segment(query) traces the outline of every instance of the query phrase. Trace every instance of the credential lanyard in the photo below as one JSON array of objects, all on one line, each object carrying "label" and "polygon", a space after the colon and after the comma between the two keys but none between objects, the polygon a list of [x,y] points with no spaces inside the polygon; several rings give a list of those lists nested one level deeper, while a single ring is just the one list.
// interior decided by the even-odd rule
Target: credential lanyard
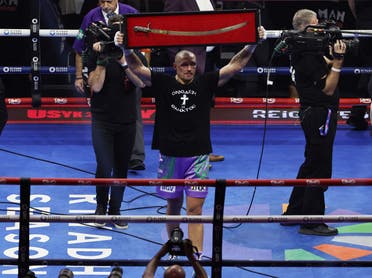
[{"label": "credential lanyard", "polygon": [[328,133],[329,128],[329,124],[331,116],[332,110],[328,108],[327,118],[325,124],[323,124],[320,128],[319,126],[320,135],[322,136],[326,136]]}]

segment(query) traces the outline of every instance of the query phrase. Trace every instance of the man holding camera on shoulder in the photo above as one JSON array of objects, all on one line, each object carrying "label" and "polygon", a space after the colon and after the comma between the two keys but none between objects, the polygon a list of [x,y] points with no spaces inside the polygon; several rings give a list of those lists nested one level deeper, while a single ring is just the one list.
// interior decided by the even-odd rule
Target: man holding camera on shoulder
[{"label": "man holding camera on shoulder", "polygon": [[[87,50],[84,55],[84,63],[86,63],[88,70],[88,82],[91,92],[91,99],[90,106],[92,117],[92,141],[97,163],[95,178],[127,178],[128,165],[131,155],[134,143],[136,132],[136,122],[137,118],[136,107],[137,98],[136,91],[136,87],[144,87],[143,82],[128,69],[122,50],[111,43],[111,45],[106,42],[87,40],[92,44],[87,46]],[[96,197],[97,205],[95,215],[106,215],[108,209],[108,215],[120,215],[120,210],[124,192],[124,187],[120,186],[96,186]],[[110,19],[108,26],[113,29],[120,24],[123,19],[121,15],[113,15]],[[116,220],[112,222],[117,229],[125,229],[129,226],[125,221]],[[102,227],[105,224],[95,224]]]},{"label": "man holding camera on shoulder", "polygon": [[[83,65],[82,57],[82,53],[85,48],[86,38],[86,30],[91,23],[98,22],[108,26],[109,17],[114,14],[119,15],[138,13],[138,11],[132,6],[118,2],[118,0],[98,0],[98,7],[91,10],[85,15],[77,36],[72,47],[75,51],[75,69],[76,75],[74,84],[76,89],[79,93],[85,93],[86,73],[86,69]],[[144,142],[143,125],[140,106],[141,104],[142,90],[137,88],[137,96],[136,111],[137,115],[136,128],[136,134],[135,141],[129,163],[129,169],[134,170],[145,170],[145,166],[144,162],[145,158],[145,151]]]},{"label": "man holding camera on shoulder", "polygon": [[[301,125],[306,139],[305,154],[305,160],[299,170],[297,178],[331,178],[332,172],[332,154],[337,125],[337,112],[339,105],[339,92],[337,88],[346,49],[344,40],[338,39],[329,44],[331,59],[327,58],[325,52],[318,49],[310,49],[302,50],[294,48],[291,57],[292,78],[298,92],[300,100],[300,115]],[[291,194],[288,207],[284,215],[325,215],[325,207],[324,193],[328,187],[320,185],[311,185],[303,187],[294,187]],[[317,14],[311,10],[304,9],[296,12],[292,23],[295,30],[299,32],[313,32],[317,29],[306,27],[318,24]],[[299,233],[307,235],[330,236],[338,234],[338,230],[328,226],[324,223],[302,223],[300,228]],[[281,225],[290,225],[285,223]]]}]

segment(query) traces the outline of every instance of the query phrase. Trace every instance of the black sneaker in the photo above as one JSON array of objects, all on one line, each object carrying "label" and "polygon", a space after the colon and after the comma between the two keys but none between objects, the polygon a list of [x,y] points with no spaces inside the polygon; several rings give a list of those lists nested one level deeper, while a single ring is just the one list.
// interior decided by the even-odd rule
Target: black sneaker
[{"label": "black sneaker", "polygon": [[[126,221],[122,220],[116,220],[116,219],[112,221],[113,225],[118,229],[127,229],[128,227],[128,223]],[[109,215],[114,216],[120,216],[120,213],[110,213],[109,211]]]},{"label": "black sneaker", "polygon": [[145,165],[142,161],[137,159],[132,159],[134,160],[130,160],[128,167],[131,170],[145,170]]},{"label": "black sneaker", "polygon": [[335,228],[329,227],[328,225],[324,224],[320,224],[312,227],[301,226],[300,230],[299,231],[300,234],[308,235],[327,236],[333,236],[338,234],[338,230]]},{"label": "black sneaker", "polygon": [[128,227],[128,223],[123,220],[117,220],[113,221],[114,226],[118,229],[127,229]]},{"label": "black sneaker", "polygon": [[[95,210],[95,215],[106,215],[107,208],[101,205],[97,205],[96,212]],[[93,224],[97,227],[104,227],[106,223],[102,222],[97,222]]]}]

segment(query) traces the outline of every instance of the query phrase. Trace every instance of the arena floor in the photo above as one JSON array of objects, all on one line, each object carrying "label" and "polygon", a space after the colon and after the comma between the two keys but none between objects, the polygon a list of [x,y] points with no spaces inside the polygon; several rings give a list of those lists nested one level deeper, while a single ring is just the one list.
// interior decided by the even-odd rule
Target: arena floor
[{"label": "arena floor", "polygon": [[[372,223],[332,223],[340,231],[339,235],[332,237],[307,236],[298,234],[298,227],[284,227],[274,223],[254,223],[238,225],[226,224],[223,235],[223,259],[266,260],[367,261],[372,260]],[[94,177],[95,160],[90,138],[90,126],[86,124],[7,124],[0,139],[0,160],[2,164],[0,176],[13,177],[58,177],[63,178]],[[263,125],[213,125],[212,130],[214,153],[225,155],[225,161],[214,163],[210,173],[210,178],[243,179],[268,178],[295,178],[303,158],[304,140],[299,125],[268,125],[261,166],[259,166],[264,130]],[[150,259],[166,240],[164,224],[142,223],[131,223],[127,230],[121,231],[109,226],[103,229],[69,223],[31,224],[30,231],[31,258],[91,260],[108,259]],[[370,130],[356,131],[341,124],[335,137],[333,178],[370,177],[372,150]],[[283,205],[287,203],[291,187],[240,187],[227,189],[225,215],[246,215],[250,204],[253,200],[249,215],[281,215]],[[96,204],[81,199],[95,196],[95,187],[61,186],[33,186],[31,203],[32,209],[54,214],[92,214]],[[367,267],[224,267],[222,277],[370,277],[371,269]],[[370,188],[366,186],[332,187],[326,193],[326,214],[371,214]],[[122,214],[139,215],[153,215],[164,214],[165,201],[153,195],[154,187],[135,187],[126,188]],[[19,224],[11,223],[0,223],[1,258],[17,258]],[[129,178],[156,178],[157,152],[150,149],[152,125],[145,125],[146,171],[130,172]],[[19,210],[18,201],[19,187],[11,185],[1,185],[1,214],[13,214]],[[112,267],[94,267],[70,266],[76,277],[107,277]],[[57,277],[60,267],[39,266],[32,268],[37,277]],[[205,227],[205,241],[204,252],[207,257],[211,257],[211,246],[212,228],[208,223]],[[133,278],[141,277],[144,267],[124,267],[124,277]],[[205,216],[213,214],[214,192],[211,188],[204,209]],[[16,277],[17,266],[0,266],[1,277]],[[163,269],[159,266],[156,277],[162,277]],[[187,266],[187,273],[191,274],[191,269]]]}]

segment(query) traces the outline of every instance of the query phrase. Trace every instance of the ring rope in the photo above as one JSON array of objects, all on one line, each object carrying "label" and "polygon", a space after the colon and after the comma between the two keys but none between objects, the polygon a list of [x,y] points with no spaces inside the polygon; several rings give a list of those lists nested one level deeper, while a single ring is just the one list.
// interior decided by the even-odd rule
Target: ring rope
[{"label": "ring rope", "polygon": [[[241,71],[241,73],[249,74],[253,74],[264,75],[268,74],[289,75],[290,71],[289,67],[244,67]],[[71,66],[40,66],[39,69],[40,74],[75,74],[75,67]],[[28,66],[0,66],[0,73],[5,75],[10,74],[28,74],[32,72],[32,67]],[[372,67],[344,67],[340,70],[344,74],[352,74],[356,75],[365,74],[372,74]],[[174,72],[174,69],[171,67],[152,67],[152,70],[156,72]]]},{"label": "ring rope", "polygon": [[[222,259],[219,264],[228,267],[256,266],[275,267],[348,267],[372,267],[372,261],[325,261],[303,260],[298,261],[294,260],[283,261],[275,260],[226,260]],[[30,265],[40,265],[61,266],[61,265],[78,266],[147,266],[148,260],[129,259],[125,260],[83,260],[61,259],[29,259]],[[5,265],[17,265],[17,259],[0,259],[0,264]],[[174,261],[168,260],[162,260],[158,262],[158,266],[169,266],[174,264]],[[204,266],[213,266],[216,264],[212,261],[203,260],[199,262]],[[184,266],[190,266],[190,261],[177,260],[177,264]]]},{"label": "ring rope", "polygon": [[[152,215],[122,215],[118,216],[96,215],[30,215],[30,222],[66,223],[104,223],[104,222],[121,220],[131,223],[205,223],[209,224],[213,223],[213,216],[203,215],[203,216],[171,215],[158,216]],[[372,222],[372,215],[364,214],[366,215],[284,215],[254,215],[250,216],[244,215],[224,215],[222,221],[225,223],[322,223],[327,222],[331,223],[352,222]],[[16,215],[0,215],[0,222],[20,222],[20,217]]]},{"label": "ring rope", "polygon": [[[235,105],[233,106],[249,105],[256,106],[262,104],[267,104],[271,106],[299,106],[299,98],[252,98],[222,97],[215,97],[215,105]],[[90,98],[76,97],[71,98],[55,97],[43,97],[42,101],[44,105],[74,105],[85,106],[89,105]],[[371,98],[340,98],[340,106],[349,106],[357,104],[371,104]],[[11,106],[24,105],[29,105],[33,102],[31,98],[6,98],[5,100],[6,104]],[[141,105],[151,105],[155,104],[155,98],[146,97],[141,99]]]},{"label": "ring rope", "polygon": [[[76,37],[78,34],[78,30],[72,29],[39,29],[39,36],[42,37]],[[0,28],[0,36],[9,37],[27,37],[31,35],[30,29],[20,29],[4,28]],[[340,30],[346,33],[342,33],[344,38],[357,37],[372,37],[372,30]],[[266,30],[267,38],[279,38],[284,30]],[[355,32],[357,34],[351,34]]]},{"label": "ring rope", "polygon": [[[183,186],[204,186],[215,187],[218,180],[214,179],[203,180],[177,179],[124,179],[102,178],[29,178],[30,185],[42,185],[74,185],[83,186],[100,185],[121,186],[125,185],[140,186],[170,185]],[[372,178],[345,178],[319,179],[314,178],[310,179],[226,179],[226,185],[235,187],[248,186],[318,186],[354,186],[364,185],[362,186],[372,185]],[[9,177],[0,177],[0,184],[20,185],[23,178]]]}]

